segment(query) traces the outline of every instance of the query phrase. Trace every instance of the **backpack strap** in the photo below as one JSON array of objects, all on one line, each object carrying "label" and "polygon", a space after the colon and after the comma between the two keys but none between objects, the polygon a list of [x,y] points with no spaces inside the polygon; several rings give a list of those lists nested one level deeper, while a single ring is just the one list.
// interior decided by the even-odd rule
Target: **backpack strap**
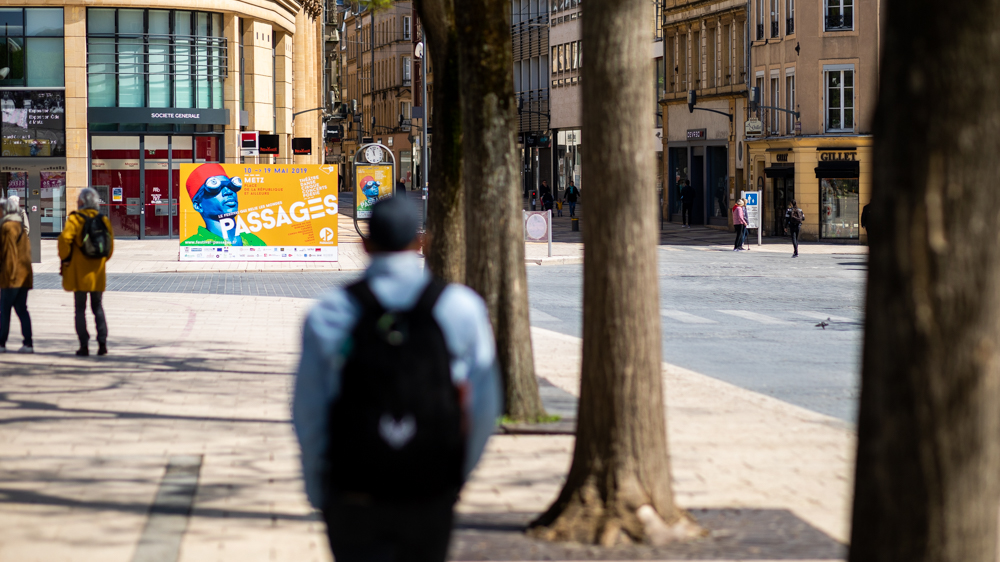
[{"label": "backpack strap", "polygon": [[384,307],[379,302],[371,290],[366,279],[364,278],[347,286],[345,289],[348,293],[360,302],[363,310],[373,312],[378,314],[384,311]]},{"label": "backpack strap", "polygon": [[414,312],[425,312],[430,315],[441,295],[447,287],[448,283],[433,275],[430,281],[424,290],[413,309]]}]

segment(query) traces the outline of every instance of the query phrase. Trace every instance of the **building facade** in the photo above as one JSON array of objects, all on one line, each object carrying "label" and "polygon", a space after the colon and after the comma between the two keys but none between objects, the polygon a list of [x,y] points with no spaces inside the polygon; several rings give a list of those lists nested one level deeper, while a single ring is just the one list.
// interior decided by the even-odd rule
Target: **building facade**
[{"label": "building facade", "polygon": [[[876,104],[883,1],[829,0],[806,2],[791,0],[751,0],[752,41],[750,50],[753,86],[761,92],[761,108],[752,116],[760,119],[762,131],[759,137],[747,141],[747,175],[744,189],[763,191],[763,233],[783,235],[783,216],[788,203],[794,198],[806,214],[801,237],[806,240],[847,241],[866,241],[867,235],[860,227],[860,211],[870,198],[872,171],[872,122]],[[783,110],[797,111],[798,117]]]},{"label": "building facade", "polygon": [[[513,81],[518,110],[518,136],[522,158],[522,185],[526,196],[537,189],[544,179],[551,187],[553,183],[552,165],[553,161],[550,104],[550,61],[549,57],[550,17],[548,0],[514,0],[511,4],[511,24],[513,56]],[[554,0],[552,4],[571,3],[565,0]],[[579,0],[569,0],[575,3]]]},{"label": "building facade", "polygon": [[350,109],[358,108],[345,123],[342,154],[348,163],[353,158],[360,143],[379,142],[391,149],[396,160],[397,175],[410,190],[413,185],[411,121],[413,81],[413,42],[414,27],[411,1],[397,1],[391,7],[372,13],[369,9],[354,13],[350,8],[344,13],[342,46],[341,99]]},{"label": "building facade", "polygon": [[[665,0],[663,8],[663,46],[665,62],[665,90],[661,101],[666,137],[666,156],[662,163],[665,180],[664,215],[668,220],[681,221],[680,186],[689,181],[695,190],[691,223],[727,227],[731,226],[730,208],[737,194],[737,186],[743,185],[743,124],[745,113],[747,85],[747,4],[745,0]],[[697,93],[697,107],[714,111],[689,110],[687,103],[689,89]]]},{"label": "building facade", "polygon": [[[279,135],[280,148],[275,163],[321,163],[322,111],[292,118],[297,110],[322,106],[322,5],[314,0],[242,1],[155,0],[139,7],[133,2],[68,0],[57,3],[7,1],[0,12],[6,39],[0,53],[0,104],[3,110],[0,161],[0,193],[24,196],[30,214],[37,214],[43,235],[58,235],[82,188],[89,186],[97,189],[118,237],[175,236],[178,229],[179,168],[181,163],[241,162],[237,134],[244,129]],[[316,149],[311,155],[292,156],[292,137],[309,138]]]}]

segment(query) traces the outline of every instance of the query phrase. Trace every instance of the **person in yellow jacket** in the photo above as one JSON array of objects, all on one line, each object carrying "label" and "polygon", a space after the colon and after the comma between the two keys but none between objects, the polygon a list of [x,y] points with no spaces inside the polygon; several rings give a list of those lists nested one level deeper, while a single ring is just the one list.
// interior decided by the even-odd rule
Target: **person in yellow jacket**
[{"label": "person in yellow jacket", "polygon": [[113,230],[108,217],[102,217],[111,240],[107,258],[89,258],[82,250],[82,232],[87,218],[93,218],[99,215],[98,207],[100,202],[98,193],[93,188],[84,188],[79,195],[77,212],[72,213],[68,216],[63,230],[58,239],[58,250],[62,265],[61,272],[64,290],[74,292],[76,330],[80,343],[80,348],[75,354],[79,356],[89,356],[89,334],[87,330],[85,313],[88,293],[97,328],[98,355],[105,355],[107,351],[107,341],[108,331],[102,302],[106,284],[106,262],[113,253]]},{"label": "person in yellow jacket", "polygon": [[11,309],[16,312],[20,322],[24,345],[17,351],[21,353],[33,353],[31,320],[27,308],[28,291],[33,288],[33,275],[31,261],[31,252],[29,238],[20,218],[18,198],[10,197],[0,207],[4,215],[0,221],[0,353],[6,353],[6,344],[10,329]]}]

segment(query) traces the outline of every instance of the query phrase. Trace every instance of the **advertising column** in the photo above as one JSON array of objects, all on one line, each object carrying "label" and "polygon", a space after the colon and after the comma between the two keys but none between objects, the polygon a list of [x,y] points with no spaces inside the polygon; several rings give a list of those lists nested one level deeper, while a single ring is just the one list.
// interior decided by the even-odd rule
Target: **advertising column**
[{"label": "advertising column", "polygon": [[185,261],[305,261],[328,262],[338,260],[338,195],[337,190],[338,168],[332,165],[182,164],[181,169],[181,188],[180,260]]}]

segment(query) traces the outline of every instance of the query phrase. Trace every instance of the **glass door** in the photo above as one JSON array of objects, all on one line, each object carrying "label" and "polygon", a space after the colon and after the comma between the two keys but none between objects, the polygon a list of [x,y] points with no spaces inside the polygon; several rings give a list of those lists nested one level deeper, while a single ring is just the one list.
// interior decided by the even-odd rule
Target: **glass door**
[{"label": "glass door", "polygon": [[143,137],[144,159],[144,187],[143,202],[145,219],[144,236],[166,237],[170,235],[170,226],[169,205],[171,188],[170,183],[170,155],[169,137],[163,136],[148,136]]},{"label": "glass door", "polygon": [[91,186],[97,190],[103,204],[101,210],[110,220],[116,236],[139,236],[142,231],[142,205],[140,158],[140,136],[92,136],[91,141]]}]

